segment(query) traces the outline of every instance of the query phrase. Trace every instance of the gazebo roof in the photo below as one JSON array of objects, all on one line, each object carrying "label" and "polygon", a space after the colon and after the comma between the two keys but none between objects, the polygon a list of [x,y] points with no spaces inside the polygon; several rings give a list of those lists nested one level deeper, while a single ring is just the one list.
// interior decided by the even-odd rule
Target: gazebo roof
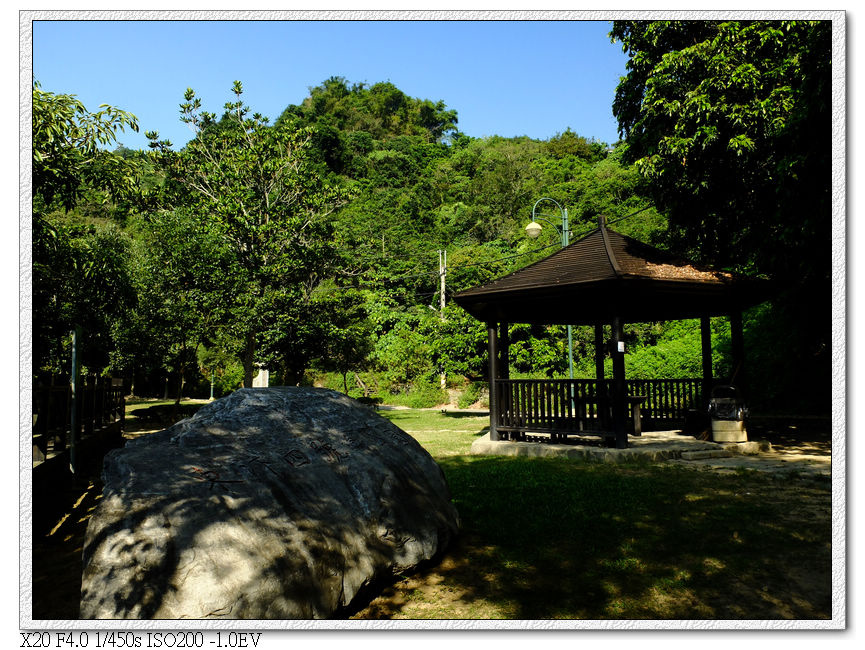
[{"label": "gazebo roof", "polygon": [[486,322],[587,325],[619,318],[626,322],[646,322],[728,314],[765,301],[769,295],[768,282],[708,268],[677,257],[609,229],[602,224],[581,239],[535,263],[483,285],[459,292],[453,299],[474,317]]}]

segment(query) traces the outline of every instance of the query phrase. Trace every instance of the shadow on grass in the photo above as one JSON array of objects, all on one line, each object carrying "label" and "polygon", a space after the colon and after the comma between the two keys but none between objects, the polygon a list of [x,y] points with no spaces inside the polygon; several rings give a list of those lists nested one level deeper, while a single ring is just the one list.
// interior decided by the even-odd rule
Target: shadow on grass
[{"label": "shadow on grass", "polygon": [[459,412],[447,411],[442,411],[441,415],[447,418],[458,419],[466,418],[470,418],[487,417],[489,413],[483,412],[476,413],[474,412],[467,412],[463,411]]},{"label": "shadow on grass", "polygon": [[501,618],[522,619],[568,618],[589,619],[756,619],[827,618],[831,616],[830,493],[828,484],[782,484],[763,476],[724,476],[673,467],[584,463],[555,459],[456,456],[440,459],[461,517],[463,533],[439,567],[388,589],[357,617]]}]

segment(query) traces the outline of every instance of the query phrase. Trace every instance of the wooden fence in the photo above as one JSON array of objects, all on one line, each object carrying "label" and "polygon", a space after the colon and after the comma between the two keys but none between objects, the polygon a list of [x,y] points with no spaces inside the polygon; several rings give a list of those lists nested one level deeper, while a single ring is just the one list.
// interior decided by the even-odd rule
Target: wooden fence
[{"label": "wooden fence", "polygon": [[77,441],[111,429],[121,430],[124,419],[125,407],[124,391],[122,386],[112,386],[111,381],[90,377],[82,379],[76,401],[75,432],[72,431],[72,392],[70,384],[56,385],[36,384],[33,388],[33,459],[34,465],[68,451],[73,439]]},{"label": "wooden fence", "polygon": [[555,434],[565,431],[577,432],[602,429],[606,419],[606,399],[605,386],[593,380],[528,380],[510,379],[496,381],[497,399],[497,428],[503,432],[514,432],[531,431]]},{"label": "wooden fence", "polygon": [[[545,379],[500,379],[495,382],[497,411],[496,416],[496,429],[510,437],[518,437],[526,431],[551,434],[553,438],[579,432],[607,434],[613,430],[611,408],[612,380],[599,381],[590,379],[559,380]],[[683,422],[689,410],[702,408],[702,379],[659,379],[655,380],[626,380],[627,408],[626,418],[632,422],[636,405],[640,405],[644,430],[670,428]]]},{"label": "wooden fence", "polygon": [[654,379],[648,380],[638,379],[626,380],[626,392],[629,397],[644,397],[642,407],[644,415],[659,425],[676,423],[685,419],[689,410],[705,410],[702,379],[691,378],[687,379]]}]

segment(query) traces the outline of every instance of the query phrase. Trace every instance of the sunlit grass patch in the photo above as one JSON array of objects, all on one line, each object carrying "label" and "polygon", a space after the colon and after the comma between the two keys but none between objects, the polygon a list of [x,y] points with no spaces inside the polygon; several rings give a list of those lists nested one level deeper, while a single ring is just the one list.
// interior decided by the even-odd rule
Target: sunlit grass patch
[{"label": "sunlit grass patch", "polygon": [[458,414],[445,415],[438,411],[414,410],[400,410],[381,410],[379,413],[410,434],[435,458],[465,454],[469,454],[472,442],[485,433],[489,424],[489,417]]}]

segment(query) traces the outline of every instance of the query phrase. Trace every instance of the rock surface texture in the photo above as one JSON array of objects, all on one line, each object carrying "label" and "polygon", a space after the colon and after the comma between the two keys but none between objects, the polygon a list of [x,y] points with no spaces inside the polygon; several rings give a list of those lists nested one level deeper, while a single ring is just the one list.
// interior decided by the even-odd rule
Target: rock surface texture
[{"label": "rock surface texture", "polygon": [[103,498],[88,525],[85,543],[80,616],[87,619],[216,618],[246,619],[325,618],[349,605],[361,588],[381,578],[410,569],[440,553],[457,533],[458,519],[441,469],[415,440],[384,418],[346,396],[323,389],[284,387],[243,389],[203,407],[196,415],[160,432],[136,439],[105,457]]}]

